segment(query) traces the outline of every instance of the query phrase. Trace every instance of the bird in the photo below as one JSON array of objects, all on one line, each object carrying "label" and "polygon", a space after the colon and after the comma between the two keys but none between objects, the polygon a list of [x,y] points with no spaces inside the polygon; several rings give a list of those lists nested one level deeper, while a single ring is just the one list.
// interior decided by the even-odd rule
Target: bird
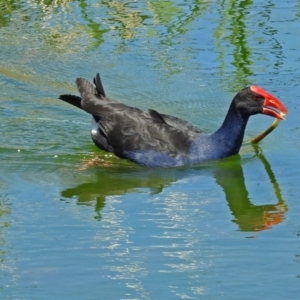
[{"label": "bird", "polygon": [[173,167],[196,164],[213,160],[221,159],[238,153],[242,144],[247,123],[250,116],[258,114],[264,114],[282,120],[287,115],[287,110],[280,100],[257,85],[248,86],[236,94],[231,103],[224,120],[219,129],[210,134],[204,133],[199,129],[186,121],[174,116],[160,113],[153,109],[143,110],[121,103],[106,96],[99,73],[93,78],[93,84],[83,78],[77,78],[75,82],[80,96],[68,94],[59,95],[59,99],[85,111],[92,116],[91,138],[96,146],[105,151],[113,153],[120,158],[129,160],[141,166],[148,167]]}]

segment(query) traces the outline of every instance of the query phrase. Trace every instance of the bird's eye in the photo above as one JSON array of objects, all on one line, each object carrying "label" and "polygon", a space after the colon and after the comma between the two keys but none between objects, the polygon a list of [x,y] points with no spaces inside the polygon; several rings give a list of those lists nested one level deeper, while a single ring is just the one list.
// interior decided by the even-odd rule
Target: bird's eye
[{"label": "bird's eye", "polygon": [[256,94],[255,94],[252,96],[253,100],[257,101],[261,99],[261,96],[260,96]]}]

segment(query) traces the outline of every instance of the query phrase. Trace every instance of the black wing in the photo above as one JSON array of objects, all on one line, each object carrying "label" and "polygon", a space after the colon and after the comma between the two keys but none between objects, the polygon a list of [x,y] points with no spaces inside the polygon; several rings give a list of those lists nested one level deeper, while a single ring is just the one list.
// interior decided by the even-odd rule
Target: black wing
[{"label": "black wing", "polygon": [[160,114],[164,121],[171,126],[182,130],[188,132],[192,132],[198,134],[202,132],[198,128],[183,120],[176,117],[164,114]]},{"label": "black wing", "polygon": [[92,138],[96,145],[104,150],[113,152],[120,157],[126,157],[126,151],[145,150],[153,150],[159,152],[166,153],[171,156],[181,155],[182,156],[187,156],[192,140],[200,131],[190,124],[178,118],[164,114],[161,114],[154,110],[145,111],[122,104],[106,97],[99,74],[97,74],[93,81],[95,86],[85,79],[81,78],[76,79],[76,84],[81,97],[70,95],[61,95],[59,98],[80,108],[93,115],[95,121],[99,127],[95,134],[92,131]]},{"label": "black wing", "polygon": [[[151,111],[147,112],[131,107],[121,103],[112,103],[103,99],[100,100],[93,95],[90,94],[83,96],[82,106],[85,111],[93,115],[99,120],[98,124],[106,138],[108,143],[112,147],[115,154],[121,157],[126,157],[126,151],[145,150],[154,150],[158,152],[166,153],[172,156],[181,155],[186,157],[192,141],[195,135],[199,133],[198,131],[187,131],[188,125],[183,128],[179,128],[177,121],[177,128],[166,123],[164,119],[159,113]],[[80,84],[80,80],[76,83]],[[185,125],[187,124],[183,121]]]}]

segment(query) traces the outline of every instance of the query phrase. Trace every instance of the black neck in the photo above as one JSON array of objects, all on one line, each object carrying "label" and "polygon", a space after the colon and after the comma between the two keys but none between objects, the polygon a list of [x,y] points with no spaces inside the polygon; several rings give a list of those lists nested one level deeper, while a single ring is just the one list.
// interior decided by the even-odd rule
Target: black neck
[{"label": "black neck", "polygon": [[233,100],[231,104],[227,114],[222,125],[213,135],[222,140],[223,141],[225,139],[229,154],[237,154],[242,144],[245,130],[249,117],[248,115],[243,115],[236,107]]}]

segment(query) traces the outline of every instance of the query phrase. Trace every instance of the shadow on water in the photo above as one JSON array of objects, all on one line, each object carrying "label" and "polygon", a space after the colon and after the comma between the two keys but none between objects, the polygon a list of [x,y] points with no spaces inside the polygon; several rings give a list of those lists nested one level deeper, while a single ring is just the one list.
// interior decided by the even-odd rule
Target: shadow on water
[{"label": "shadow on water", "polygon": [[96,201],[95,205],[96,219],[101,219],[100,211],[105,205],[106,197],[126,194],[136,192],[144,188],[150,189],[151,194],[158,194],[162,192],[164,188],[177,181],[179,177],[177,171],[171,172],[163,169],[159,177],[157,170],[151,169],[143,169],[117,168],[111,167],[113,168],[103,168],[98,171],[96,175],[96,179],[92,182],[84,183],[72,188],[64,190],[61,194],[63,198],[76,198],[78,204],[88,204],[92,201]]},{"label": "shadow on water", "polygon": [[[274,27],[270,26],[270,20],[274,4],[270,1],[262,6],[257,12],[259,17],[256,24],[249,24],[249,14],[252,14],[254,4],[252,0],[243,0],[239,1],[221,1],[219,10],[220,18],[217,26],[214,32],[215,41],[218,51],[218,60],[220,63],[219,71],[222,76],[229,69],[227,64],[228,56],[232,56],[230,63],[233,67],[233,79],[230,85],[234,91],[242,86],[246,86],[253,83],[251,81],[253,76],[257,70],[253,70],[262,64],[256,63],[267,58],[273,61],[271,65],[272,72],[277,73],[283,63],[283,55],[282,46],[276,37],[277,31]],[[257,56],[257,48],[268,47],[268,56]],[[254,40],[253,46],[253,39],[248,38],[255,34],[260,33]]]},{"label": "shadow on water", "polygon": [[[248,33],[246,23],[246,19],[249,9],[252,4],[252,0],[246,0],[242,1],[231,1],[226,4],[222,2],[220,9],[224,12],[220,14],[220,20],[214,34],[216,40],[216,44],[219,51],[219,55],[218,59],[221,63],[220,68],[220,73],[223,74],[225,69],[227,69],[225,59],[227,56],[226,52],[227,46],[224,48],[222,45],[222,39],[228,39],[232,47],[232,64],[235,68],[235,75],[233,85],[241,85],[246,86],[250,83],[248,77],[252,75],[251,67],[252,63],[251,58],[251,51],[247,41]],[[226,32],[228,30],[228,35]]]},{"label": "shadow on water", "polygon": [[11,21],[11,16],[14,12],[19,10],[21,8],[21,4],[14,0],[1,0],[0,3],[0,28],[3,27],[4,27],[9,25]]},{"label": "shadow on water", "polygon": [[150,189],[151,194],[159,194],[167,187],[179,180],[192,175],[206,175],[213,176],[217,184],[221,187],[224,192],[227,203],[234,218],[233,222],[237,224],[240,230],[248,232],[268,229],[284,220],[284,214],[288,209],[282,197],[279,185],[273,172],[271,166],[265,157],[259,150],[258,146],[253,146],[257,157],[262,163],[268,177],[276,199],[273,204],[268,204],[256,205],[251,202],[247,189],[244,176],[241,157],[238,155],[230,159],[215,163],[209,166],[190,168],[158,169],[130,169],[125,168],[119,169],[113,168],[99,168],[94,181],[81,184],[73,188],[66,189],[60,193],[65,202],[67,198],[76,200],[78,205],[91,205],[95,202],[96,219],[101,220],[101,209],[105,206],[105,202],[107,197],[139,192],[140,190],[145,188]]},{"label": "shadow on water", "polygon": [[94,42],[92,46],[95,47],[99,47],[104,41],[103,35],[110,30],[107,28],[101,28],[101,24],[99,24],[96,22],[91,18],[89,16],[87,11],[88,5],[85,1],[80,0],[79,3],[79,5],[82,17],[86,22],[87,24],[88,32],[93,38],[95,42]]},{"label": "shadow on water", "polygon": [[205,12],[208,7],[208,2],[196,0],[190,2],[189,9],[185,9],[176,4],[171,1],[164,1],[164,2],[155,0],[157,1],[149,1],[149,9],[153,12],[156,23],[164,25],[167,34],[158,34],[157,32],[153,32],[152,35],[155,34],[162,38],[161,43],[167,45],[173,45],[173,40],[175,36],[186,33],[188,30],[188,25],[198,18],[201,14]]},{"label": "shadow on water", "polygon": [[[159,56],[159,64],[163,63],[170,75],[181,72],[182,68],[181,62],[177,67],[175,56],[176,51],[171,51],[172,46],[176,48],[181,42],[175,38],[189,32],[189,27],[201,17],[210,7],[209,1],[194,0],[183,3],[175,1],[161,1],[153,0],[146,3],[136,3],[116,1],[101,1],[93,5],[85,0],[74,1],[70,0],[29,1],[25,3],[21,1],[6,1],[0,0],[0,28],[8,26],[11,22],[13,26],[19,26],[23,28],[30,28],[32,36],[37,36],[52,50],[67,52],[96,49],[107,43],[114,37],[118,37],[118,43],[115,43],[119,51],[124,50],[128,51],[131,47],[124,47],[128,40],[157,41],[162,47],[153,47],[153,56]],[[229,84],[226,79],[226,85],[233,91],[253,83],[252,81],[257,67],[256,61],[267,59],[263,57],[256,57],[256,47],[268,47],[268,57],[273,61],[272,68],[277,73],[283,62],[282,46],[276,38],[277,31],[268,22],[274,5],[270,2],[264,5],[258,13],[258,24],[249,24],[250,15],[254,4],[252,0],[241,0],[239,1],[220,1],[216,7],[218,11],[218,20],[213,34],[216,43],[220,76],[230,72]],[[22,19],[15,24],[12,23],[12,16],[17,10],[22,10]],[[258,34],[255,32],[262,32],[255,39],[255,45],[251,44],[250,36]],[[181,52],[187,50],[179,48]],[[46,21],[51,17],[51,22]],[[83,40],[87,43],[84,46]],[[202,57],[199,63],[202,64]]]}]

